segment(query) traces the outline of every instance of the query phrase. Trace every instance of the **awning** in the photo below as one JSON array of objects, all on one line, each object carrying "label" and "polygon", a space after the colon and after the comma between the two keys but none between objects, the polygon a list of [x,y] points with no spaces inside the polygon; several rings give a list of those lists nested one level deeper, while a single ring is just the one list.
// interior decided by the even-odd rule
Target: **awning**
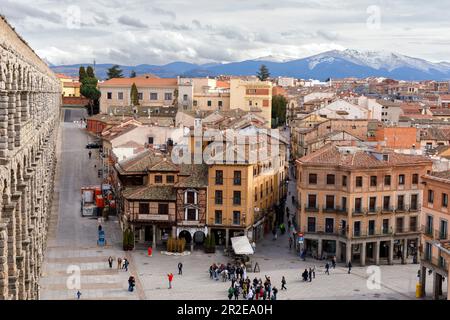
[{"label": "awning", "polygon": [[233,249],[235,253],[236,254],[243,255],[247,255],[254,254],[253,248],[252,247],[247,237],[248,236],[240,236],[238,237],[232,237],[231,240]]}]

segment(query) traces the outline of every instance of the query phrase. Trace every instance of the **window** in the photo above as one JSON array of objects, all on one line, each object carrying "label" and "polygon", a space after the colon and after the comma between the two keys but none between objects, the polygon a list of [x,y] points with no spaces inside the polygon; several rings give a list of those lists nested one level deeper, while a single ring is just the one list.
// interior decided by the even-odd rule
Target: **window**
[{"label": "window", "polygon": [[327,185],[334,185],[335,183],[335,175],[333,174],[327,174]]},{"label": "window", "polygon": [[430,243],[426,242],[425,251],[425,255],[424,259],[430,261],[432,258],[432,245]]},{"label": "window", "polygon": [[222,224],[222,211],[220,210],[215,210],[215,224]]},{"label": "window", "polygon": [[143,100],[143,93],[141,92],[138,93],[138,98],[139,100]]},{"label": "window", "polygon": [[404,220],[404,218],[402,217],[398,217],[396,220],[396,232],[399,233],[403,232]]},{"label": "window", "polygon": [[419,182],[419,175],[417,174],[413,174],[412,177],[412,184],[418,184]]},{"label": "window", "polygon": [[442,193],[442,207],[448,207],[448,194],[446,193]]},{"label": "window", "polygon": [[174,183],[174,176],[172,175],[167,175],[166,178],[166,183]]},{"label": "window", "polygon": [[417,194],[413,194],[411,195],[410,204],[410,209],[413,210],[418,210],[418,196]]},{"label": "window", "polygon": [[197,100],[193,100],[193,106],[196,107],[197,105]]},{"label": "window", "polygon": [[210,107],[212,106],[212,101],[210,100],[207,101],[207,106]]},{"label": "window", "polygon": [[216,190],[215,193],[215,204],[221,205],[222,203],[223,205],[223,192],[220,190]]},{"label": "window", "polygon": [[371,176],[370,179],[370,186],[372,187],[376,187],[377,185],[377,176]]},{"label": "window", "polygon": [[162,175],[155,175],[155,183],[161,183],[163,182]]},{"label": "window", "polygon": [[404,210],[404,195],[399,195],[397,201],[397,210]]},{"label": "window", "polygon": [[239,191],[233,191],[233,205],[241,205],[241,192]]},{"label": "window", "polygon": [[156,93],[150,93],[150,100],[158,100],[158,94]]},{"label": "window", "polygon": [[223,171],[221,170],[216,170],[215,180],[215,184],[218,185],[223,185]]},{"label": "window", "polygon": [[308,197],[308,208],[316,208],[316,195],[314,194],[309,194]]},{"label": "window", "polygon": [[254,198],[256,202],[258,200],[257,187],[255,187]]},{"label": "window", "polygon": [[118,100],[123,100],[123,92],[118,92]]},{"label": "window", "polygon": [[165,93],[165,100],[167,101],[171,101],[172,99],[172,93]]},{"label": "window", "polygon": [[188,96],[189,95],[185,94],[183,96],[183,101],[187,101],[188,100]]},{"label": "window", "polygon": [[107,99],[110,100],[112,99],[112,92],[107,92]]},{"label": "window", "polygon": [[390,210],[390,196],[384,196],[383,199],[383,209],[387,211],[388,210]]},{"label": "window", "polygon": [[440,220],[439,238],[439,240],[447,240],[448,231],[448,224],[446,220]]},{"label": "window", "polygon": [[325,232],[328,233],[333,233],[334,229],[334,219],[330,218],[326,218],[325,221]]},{"label": "window", "polygon": [[139,214],[149,214],[149,203],[139,203]]},{"label": "window", "polygon": [[241,185],[241,171],[234,171],[234,177],[233,181],[234,185]]},{"label": "window", "polygon": [[417,231],[417,217],[410,217],[409,222],[409,231]]},{"label": "window", "polygon": [[154,143],[154,137],[148,137],[148,144],[153,145]]},{"label": "window", "polygon": [[376,197],[370,197],[369,200],[369,211],[371,212],[375,212],[376,210]]},{"label": "window", "polygon": [[354,209],[356,213],[358,213],[362,212],[362,198],[355,198],[355,207]]},{"label": "window", "polygon": [[240,211],[233,211],[233,224],[236,225],[240,225],[241,222]]},{"label": "window", "polygon": [[317,174],[309,174],[309,184],[317,184]]},{"label": "window", "polygon": [[191,221],[196,221],[197,219],[197,210],[195,209],[187,209],[187,215],[186,220]]},{"label": "window", "polygon": [[362,176],[357,176],[356,179],[356,187],[362,187],[363,183],[363,181]]},{"label": "window", "polygon": [[400,185],[404,185],[405,183],[405,176],[404,174],[400,174],[399,177],[398,184]]},{"label": "window", "polygon": [[429,215],[427,215],[426,220],[426,226],[425,233],[431,235],[433,234],[433,216]]},{"label": "window", "polygon": [[334,209],[334,195],[326,195],[326,209]]},{"label": "window", "polygon": [[218,102],[218,107],[222,107],[223,105],[223,103],[220,99]]},{"label": "window", "polygon": [[342,186],[347,186],[347,176],[342,176]]},{"label": "window", "polygon": [[158,214],[167,215],[169,212],[169,206],[170,205],[166,204],[159,203],[158,206]]},{"label": "window", "polygon": [[316,218],[314,217],[308,217],[308,232],[316,232]]},{"label": "window", "polygon": [[375,233],[375,220],[369,220],[368,233],[370,235],[374,235]]},{"label": "window", "polygon": [[386,175],[384,178],[384,185],[386,186],[390,186],[391,184],[391,177],[390,175]]},{"label": "window", "polygon": [[346,211],[347,207],[347,199],[346,197],[342,197],[341,202],[341,204],[342,208],[340,208],[344,211]]},{"label": "window", "polygon": [[434,194],[433,190],[428,190],[428,202],[432,204],[433,204],[434,200]]},{"label": "window", "polygon": [[186,202],[184,203],[191,204],[195,204],[195,200],[196,196],[195,198],[196,193],[192,191],[188,191],[187,193],[186,191]]},{"label": "window", "polygon": [[360,236],[361,234],[361,222],[359,221],[355,221],[354,224],[354,236]]},{"label": "window", "polygon": [[383,226],[382,228],[383,234],[388,234],[389,232],[389,219],[383,219]]}]

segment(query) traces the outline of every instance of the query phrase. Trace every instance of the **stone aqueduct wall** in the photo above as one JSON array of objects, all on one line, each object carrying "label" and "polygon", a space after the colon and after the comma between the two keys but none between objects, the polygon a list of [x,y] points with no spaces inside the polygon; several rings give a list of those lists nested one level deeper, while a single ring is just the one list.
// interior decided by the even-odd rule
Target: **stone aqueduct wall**
[{"label": "stone aqueduct wall", "polygon": [[48,67],[20,37],[2,16],[0,19],[0,196],[0,299],[39,299],[38,281],[40,274],[46,240],[49,213],[52,199],[54,174],[56,164],[55,149],[61,92],[59,81]]}]

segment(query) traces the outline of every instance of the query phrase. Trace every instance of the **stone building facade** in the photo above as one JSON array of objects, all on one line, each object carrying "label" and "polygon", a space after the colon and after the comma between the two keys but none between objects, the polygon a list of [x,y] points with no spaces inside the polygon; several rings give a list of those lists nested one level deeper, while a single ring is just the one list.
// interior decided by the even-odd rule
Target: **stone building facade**
[{"label": "stone building facade", "polygon": [[56,163],[55,153],[56,129],[58,123],[61,91],[59,81],[49,68],[14,30],[3,17],[0,17],[0,196],[0,299],[39,299],[38,279],[40,274],[46,240],[48,218],[52,199],[54,171]]}]

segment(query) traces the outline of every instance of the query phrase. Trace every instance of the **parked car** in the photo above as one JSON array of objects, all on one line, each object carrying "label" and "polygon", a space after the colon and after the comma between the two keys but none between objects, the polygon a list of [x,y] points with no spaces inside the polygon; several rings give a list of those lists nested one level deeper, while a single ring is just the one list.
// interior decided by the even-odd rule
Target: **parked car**
[{"label": "parked car", "polygon": [[86,145],[87,150],[88,149],[96,149],[101,148],[101,145],[97,142],[93,142]]}]

